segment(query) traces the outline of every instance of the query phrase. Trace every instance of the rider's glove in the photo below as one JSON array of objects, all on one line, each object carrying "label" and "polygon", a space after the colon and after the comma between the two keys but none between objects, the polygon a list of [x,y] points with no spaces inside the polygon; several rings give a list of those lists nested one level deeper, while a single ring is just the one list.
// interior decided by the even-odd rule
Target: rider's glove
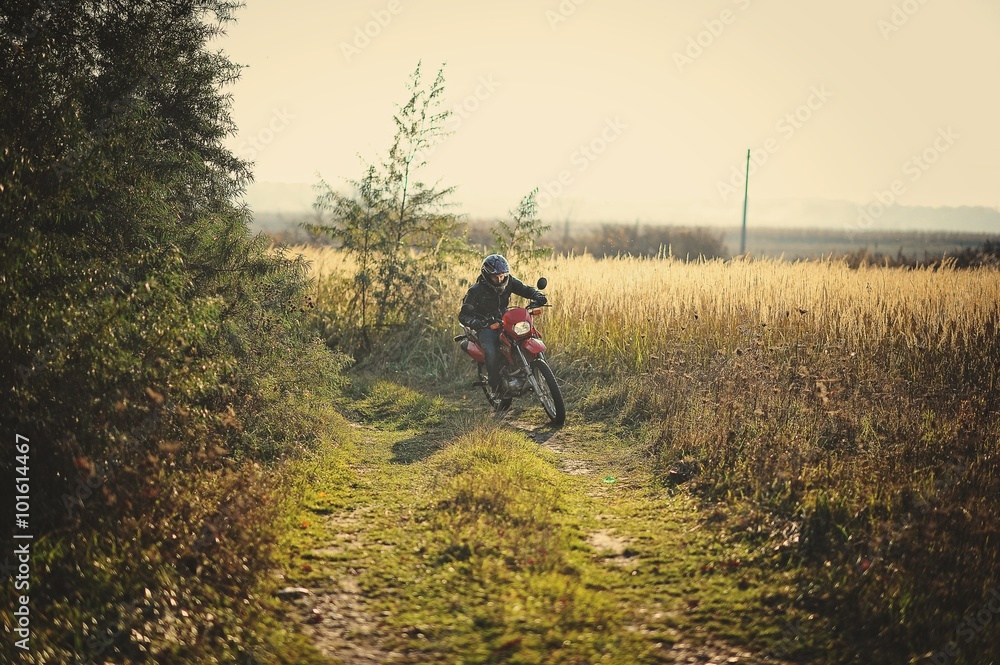
[{"label": "rider's glove", "polygon": [[533,299],[534,303],[538,306],[544,306],[547,302],[547,296],[543,293],[539,292]]}]

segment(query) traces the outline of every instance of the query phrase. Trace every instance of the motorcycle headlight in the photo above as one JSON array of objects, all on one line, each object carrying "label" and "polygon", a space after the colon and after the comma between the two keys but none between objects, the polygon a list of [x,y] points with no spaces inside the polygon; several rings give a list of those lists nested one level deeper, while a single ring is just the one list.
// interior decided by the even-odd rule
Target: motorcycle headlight
[{"label": "motorcycle headlight", "polygon": [[529,333],[531,329],[531,324],[526,321],[520,321],[514,325],[513,330],[516,335],[525,335]]}]

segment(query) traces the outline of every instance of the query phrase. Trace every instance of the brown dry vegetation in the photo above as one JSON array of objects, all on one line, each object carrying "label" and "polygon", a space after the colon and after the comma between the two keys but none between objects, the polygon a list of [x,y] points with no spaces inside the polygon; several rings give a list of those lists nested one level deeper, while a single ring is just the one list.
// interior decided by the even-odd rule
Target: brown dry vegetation
[{"label": "brown dry vegetation", "polygon": [[[546,331],[581,368],[579,376],[618,374],[620,381],[593,383],[581,405],[587,412],[639,426],[665,477],[682,458],[701,470],[693,484],[705,497],[746,507],[730,526],[804,566],[809,580],[801,601],[836,619],[846,653],[867,642],[888,653],[934,651],[953,638],[964,613],[978,609],[998,580],[1000,565],[995,549],[1000,490],[996,407],[1000,273],[993,271],[851,269],[840,263],[714,262],[702,264],[625,260],[601,263],[581,258],[556,262],[551,271],[556,308]],[[600,274],[601,289],[588,288],[585,276]]]}]

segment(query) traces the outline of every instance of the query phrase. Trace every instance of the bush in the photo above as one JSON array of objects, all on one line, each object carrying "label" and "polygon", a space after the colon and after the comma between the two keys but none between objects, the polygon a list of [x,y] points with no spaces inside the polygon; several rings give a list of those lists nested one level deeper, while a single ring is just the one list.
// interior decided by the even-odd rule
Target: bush
[{"label": "bush", "polygon": [[[197,660],[211,654],[230,663],[251,652],[262,611],[255,595],[269,564],[282,461],[309,449],[314,429],[303,385],[320,394],[333,388],[342,362],[313,340],[302,324],[309,284],[305,263],[271,247],[266,238],[249,236],[247,211],[233,202],[249,178],[249,168],[221,144],[233,127],[221,85],[234,79],[239,70],[207,45],[232,17],[233,4],[219,1],[117,5],[69,1],[20,3],[0,20],[0,88],[6,103],[0,109],[0,205],[6,214],[3,238],[0,341],[6,350],[0,380],[11,395],[0,408],[4,430],[30,439],[33,640],[31,656],[39,662],[70,662],[75,657],[115,662]],[[11,482],[13,461],[8,455],[1,462],[5,484]]]}]

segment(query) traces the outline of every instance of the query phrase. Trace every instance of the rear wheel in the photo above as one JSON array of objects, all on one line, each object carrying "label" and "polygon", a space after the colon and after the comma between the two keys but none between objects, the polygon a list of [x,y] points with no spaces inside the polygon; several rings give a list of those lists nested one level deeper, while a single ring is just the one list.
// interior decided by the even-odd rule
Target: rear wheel
[{"label": "rear wheel", "polygon": [[479,383],[481,384],[485,395],[491,407],[498,412],[504,412],[510,409],[512,402],[512,398],[494,398],[489,387],[488,374],[484,363],[478,363],[478,369]]},{"label": "rear wheel", "polygon": [[532,371],[537,387],[537,396],[546,413],[554,426],[559,427],[565,423],[565,407],[563,397],[550,368],[544,360],[536,360],[532,365]]}]

